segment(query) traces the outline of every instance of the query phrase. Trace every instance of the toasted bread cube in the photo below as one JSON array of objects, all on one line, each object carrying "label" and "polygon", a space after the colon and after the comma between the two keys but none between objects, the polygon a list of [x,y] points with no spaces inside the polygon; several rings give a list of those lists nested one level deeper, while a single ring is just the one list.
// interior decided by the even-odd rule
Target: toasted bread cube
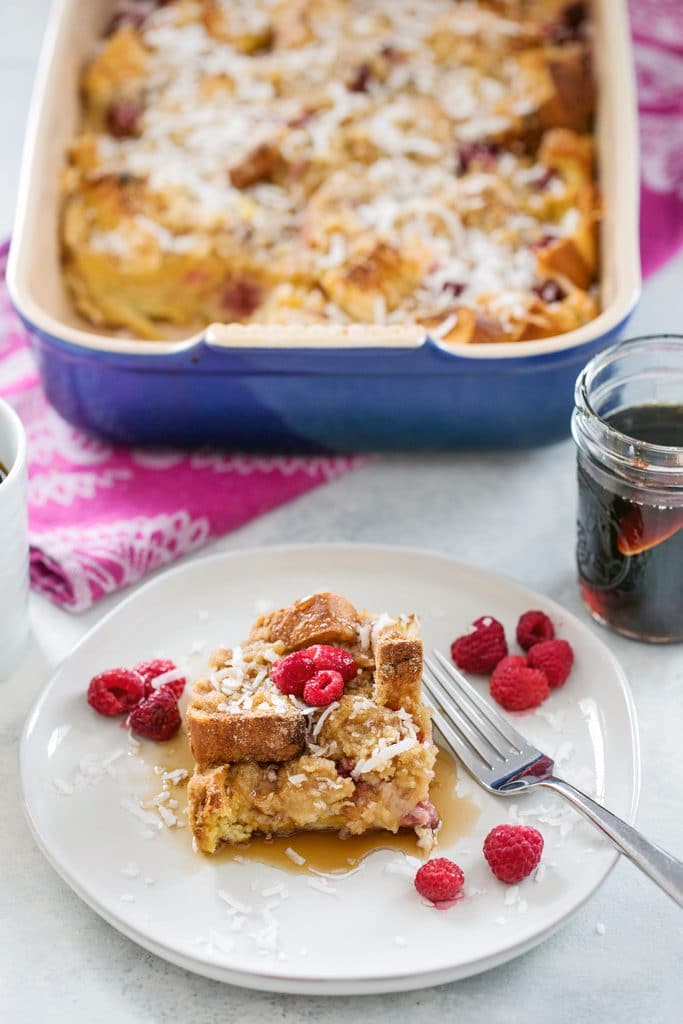
[{"label": "toasted bread cube", "polygon": [[536,261],[540,278],[553,278],[559,276],[567,278],[580,288],[586,289],[592,280],[593,274],[591,268],[584,259],[574,238],[570,237],[558,238],[538,251]]},{"label": "toasted bread cube", "polygon": [[269,45],[273,38],[273,27],[264,13],[250,6],[245,12],[240,11],[240,5],[233,5],[229,8],[215,0],[203,0],[202,19],[208,33],[220,42],[228,44],[241,53],[250,54],[263,49]]},{"label": "toasted bread cube", "polygon": [[[442,311],[438,314],[431,314],[419,317],[419,322],[424,325],[428,332],[436,329],[440,342],[468,344],[473,341],[476,327],[476,316],[470,308],[463,306],[454,306]],[[446,330],[445,325],[449,325]]]},{"label": "toasted bread cube", "polygon": [[323,289],[336,304],[355,319],[367,322],[375,322],[379,307],[385,311],[395,309],[406,295],[410,294],[419,283],[423,274],[422,261],[399,251],[385,242],[378,242],[371,251],[323,274],[321,281]]},{"label": "toasted bread cube", "polygon": [[597,224],[600,214],[599,202],[593,184],[586,182],[576,190],[575,211],[575,222],[569,234],[555,239],[544,245],[538,250],[535,258],[540,279],[557,277],[568,279],[572,284],[581,289],[587,289],[596,275],[598,262],[598,239]]},{"label": "toasted bread cube", "polygon": [[412,712],[418,705],[421,698],[422,663],[423,649],[421,640],[398,637],[387,638],[379,644],[377,651],[377,666],[373,696],[376,702],[393,710],[402,708]]},{"label": "toasted bread cube", "polygon": [[569,46],[533,49],[520,54],[516,60],[525,86],[523,93],[532,98],[536,105],[533,121],[542,130],[560,127],[583,133],[590,129],[595,103],[595,91],[589,49],[581,44],[573,44]]},{"label": "toasted bread cube", "polygon": [[591,136],[580,135],[567,129],[559,128],[548,130],[544,135],[539,150],[539,161],[548,167],[560,173],[570,188],[576,188],[587,182],[592,181],[594,168],[594,145]]},{"label": "toasted bread cube", "polygon": [[126,26],[116,31],[105,43],[97,56],[86,69],[82,82],[82,91],[88,114],[91,118],[95,127],[102,127],[106,122],[107,112],[113,102],[119,99],[136,97],[141,94],[143,87],[148,64],[148,53],[134,28]]},{"label": "toasted bread cube", "polygon": [[[510,324],[504,325],[500,319],[483,310],[476,309],[466,306],[456,306],[434,316],[420,317],[420,322],[428,329],[437,329],[440,341],[451,344],[496,343],[518,340]],[[443,334],[443,325],[450,322],[450,328]]]},{"label": "toasted bread cube", "polygon": [[289,651],[319,643],[330,644],[351,644],[357,641],[359,620],[358,613],[351,603],[339,595],[325,592],[309,596],[291,605],[260,617],[252,629],[249,639],[283,643]]},{"label": "toasted bread cube", "polygon": [[244,189],[260,182],[273,182],[286,168],[286,164],[278,147],[270,142],[263,142],[258,145],[241,160],[230,168],[229,174],[231,183],[235,188]]},{"label": "toasted bread cube", "polygon": [[400,621],[382,631],[375,643],[375,656],[376,660],[373,699],[379,704],[394,710],[404,709],[412,713],[421,704],[421,696],[423,661],[423,641],[416,635],[411,635],[415,629],[414,620],[408,620],[405,624]]},{"label": "toasted bread cube", "polygon": [[247,710],[226,711],[222,706],[226,698],[207,681],[200,681],[194,686],[187,716],[190,745],[193,756],[199,765],[207,766],[247,760],[262,762],[282,762],[297,756],[302,752],[305,742],[305,720],[297,709],[283,700],[276,706],[266,700]]},{"label": "toasted bread cube", "polygon": [[588,322],[598,314],[598,305],[595,299],[587,292],[577,288],[569,291],[565,298],[558,302],[546,303],[539,300],[531,306],[527,323],[520,340],[526,340],[557,335],[577,328]]}]

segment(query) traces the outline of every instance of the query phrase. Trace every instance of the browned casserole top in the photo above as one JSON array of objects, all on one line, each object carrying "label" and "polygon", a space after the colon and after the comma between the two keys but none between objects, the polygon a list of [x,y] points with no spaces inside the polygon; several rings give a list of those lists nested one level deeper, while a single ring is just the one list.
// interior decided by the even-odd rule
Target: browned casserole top
[{"label": "browned casserole top", "polygon": [[545,0],[456,3],[450,0],[172,0],[127,0],[119,5],[82,78],[83,120],[65,171],[62,246],[66,279],[79,310],[91,321],[149,337],[163,336],[166,324],[201,325],[210,320],[281,323],[422,323],[444,341],[511,341],[549,336],[578,326],[595,316],[597,198],[591,134],[594,94],[584,5]]}]

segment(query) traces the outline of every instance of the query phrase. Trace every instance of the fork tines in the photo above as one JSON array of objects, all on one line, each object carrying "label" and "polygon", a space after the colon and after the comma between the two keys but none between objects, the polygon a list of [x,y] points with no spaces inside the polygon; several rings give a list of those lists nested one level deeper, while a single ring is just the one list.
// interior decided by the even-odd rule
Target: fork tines
[{"label": "fork tines", "polygon": [[424,685],[431,699],[434,722],[470,772],[487,787],[496,789],[520,769],[544,755],[524,739],[499,712],[489,705],[457,669],[438,651],[433,651],[433,658],[425,658]]}]

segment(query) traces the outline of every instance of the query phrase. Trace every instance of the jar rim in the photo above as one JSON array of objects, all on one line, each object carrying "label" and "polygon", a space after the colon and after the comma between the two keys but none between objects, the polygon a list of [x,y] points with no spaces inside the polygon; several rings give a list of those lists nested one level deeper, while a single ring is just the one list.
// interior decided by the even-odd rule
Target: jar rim
[{"label": "jar rim", "polygon": [[575,408],[572,420],[572,433],[577,444],[587,446],[595,458],[605,457],[614,470],[632,479],[634,473],[646,475],[653,484],[655,476],[660,483],[677,487],[683,486],[683,446],[658,444],[635,437],[612,425],[597,410],[591,394],[591,389],[602,372],[639,351],[646,353],[653,343],[658,343],[664,351],[668,348],[681,358],[681,371],[683,375],[683,334],[666,333],[640,336],[622,341],[600,352],[589,361],[578,376],[574,392]]}]

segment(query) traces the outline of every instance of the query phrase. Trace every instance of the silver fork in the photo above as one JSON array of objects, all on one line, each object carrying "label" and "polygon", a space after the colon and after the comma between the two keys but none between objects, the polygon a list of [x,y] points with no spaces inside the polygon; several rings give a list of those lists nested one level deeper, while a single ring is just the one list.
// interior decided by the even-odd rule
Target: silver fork
[{"label": "silver fork", "polygon": [[566,799],[622,852],[679,904],[683,907],[683,864],[584,793],[555,775],[553,760],[528,742],[502,715],[484,700],[457,669],[439,651],[434,651],[434,657],[425,659],[424,685],[429,695],[435,724],[471,775],[488,791],[501,796],[515,796],[539,786],[555,791]]}]

